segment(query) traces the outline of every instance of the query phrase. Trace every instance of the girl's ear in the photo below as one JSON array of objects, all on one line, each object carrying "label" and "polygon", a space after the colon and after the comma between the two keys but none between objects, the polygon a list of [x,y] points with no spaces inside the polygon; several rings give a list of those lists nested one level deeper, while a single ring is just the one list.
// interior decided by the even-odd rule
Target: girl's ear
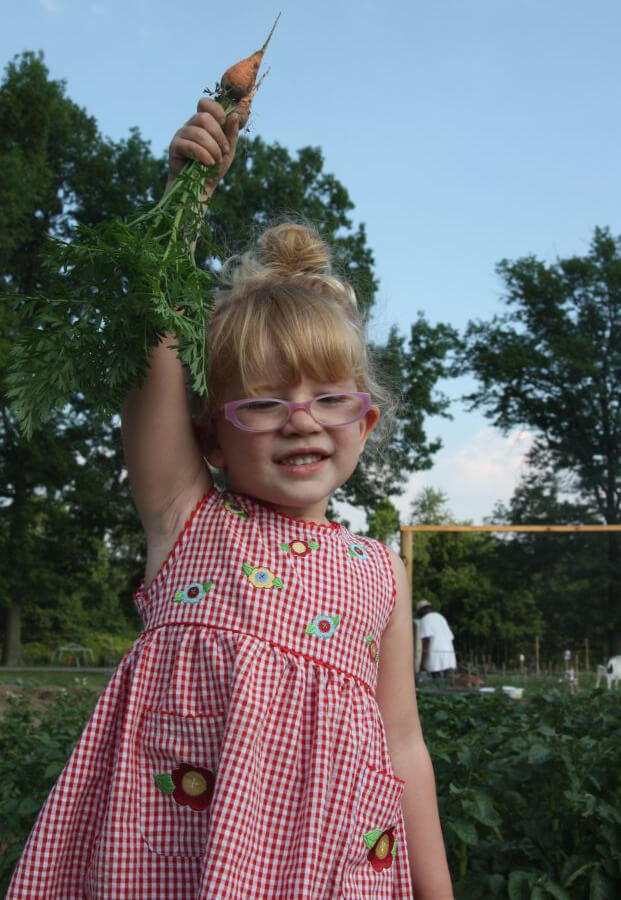
[{"label": "girl's ear", "polygon": [[206,421],[194,421],[192,425],[201,455],[215,468],[224,468],[224,459],[217,440],[216,430],[212,422]]},{"label": "girl's ear", "polygon": [[380,416],[380,409],[376,406],[371,406],[371,407],[360,421],[360,451],[362,454],[368,438],[379,422]]}]

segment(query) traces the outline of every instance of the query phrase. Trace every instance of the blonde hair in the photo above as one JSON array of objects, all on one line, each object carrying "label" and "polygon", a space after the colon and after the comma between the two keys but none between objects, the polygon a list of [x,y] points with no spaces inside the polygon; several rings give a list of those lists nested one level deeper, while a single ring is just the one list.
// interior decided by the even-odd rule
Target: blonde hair
[{"label": "blonde hair", "polygon": [[367,349],[364,324],[358,310],[354,290],[332,272],[331,250],[318,233],[308,226],[287,222],[265,230],[259,239],[257,248],[228,260],[221,272],[222,284],[207,331],[209,354],[208,396],[202,412],[209,414],[222,403],[226,388],[232,378],[240,377],[246,396],[250,395],[252,384],[264,380],[296,383],[305,374],[318,381],[334,382],[353,379],[358,390],[369,392],[378,406],[390,406],[390,397],[375,378]]}]

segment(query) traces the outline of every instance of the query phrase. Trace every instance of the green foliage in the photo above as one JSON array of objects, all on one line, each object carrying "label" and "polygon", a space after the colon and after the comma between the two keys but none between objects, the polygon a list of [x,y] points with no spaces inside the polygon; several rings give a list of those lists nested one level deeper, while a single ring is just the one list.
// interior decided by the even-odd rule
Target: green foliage
[{"label": "green foliage", "polygon": [[[535,598],[541,617],[539,634],[542,659],[560,658],[566,648],[582,651],[585,637],[589,639],[592,660],[603,660],[608,654],[607,634],[610,623],[607,615],[609,579],[607,560],[608,544],[606,534],[588,533],[525,533],[504,542],[502,556],[505,566]],[[588,505],[563,496],[564,481],[548,467],[542,469],[531,466],[517,487],[507,507],[498,504],[494,514],[494,521],[543,525],[561,523],[593,523],[598,521]]]},{"label": "green foliage", "polygon": [[[456,638],[456,650],[459,666],[491,661],[496,665],[517,664],[517,654],[531,650],[535,634],[542,634],[543,624],[537,595],[529,583],[527,573],[521,573],[511,552],[511,543],[488,533],[432,532],[415,533],[413,537],[413,605],[424,597],[445,615]],[[442,492],[427,488],[416,497],[412,505],[414,522],[420,524],[456,524]]]},{"label": "green foliage", "polygon": [[[228,174],[215,193],[210,206],[209,221],[215,243],[222,248],[226,256],[243,251],[252,243],[258,232],[284,218],[293,218],[308,222],[318,229],[331,246],[336,270],[350,281],[356,292],[360,307],[366,315],[372,306],[377,285],[373,270],[373,253],[367,245],[365,227],[361,223],[355,230],[350,215],[354,205],[346,189],[335,176],[323,171],[323,155],[319,147],[304,147],[293,156],[279,143],[267,144],[258,137],[243,139]],[[203,265],[209,261],[205,246],[199,241],[197,255]]]},{"label": "green foliage", "polygon": [[448,495],[444,492],[427,486],[419,492],[412,502],[411,507],[412,513],[410,523],[424,525],[444,525],[455,524],[454,519],[448,505]]},{"label": "green foliage", "polygon": [[390,539],[399,533],[400,519],[399,512],[388,498],[382,498],[375,508],[368,515],[368,524],[367,534],[385,544],[390,543]]},{"label": "green foliage", "polygon": [[394,404],[386,409],[384,414],[389,430],[388,438],[381,439],[375,455],[372,451],[362,457],[354,475],[342,488],[338,496],[364,508],[368,516],[373,516],[377,503],[383,498],[403,493],[405,473],[431,468],[434,454],[440,449],[441,441],[428,438],[425,428],[425,419],[429,416],[442,416],[450,418],[448,411],[450,401],[437,387],[439,380],[455,374],[453,356],[458,345],[457,333],[449,326],[444,324],[430,325],[420,313],[411,327],[409,341],[393,326],[384,345],[370,345],[371,356],[381,382],[392,396]]},{"label": "green foliage", "polygon": [[57,702],[39,713],[16,698],[12,700],[2,718],[0,733],[0,856],[0,893],[4,894],[11,873],[42,804],[62,769],[93,707],[96,696],[92,691],[60,691]]},{"label": "green foliage", "polygon": [[618,750],[621,734],[617,699],[604,692],[569,696],[554,691],[519,703],[499,695],[441,698],[423,695],[418,699],[424,732],[434,762],[441,814],[457,900],[486,900],[490,897],[531,898],[555,897],[588,900],[595,896],[616,897],[621,886],[621,783],[618,777]]},{"label": "green foliage", "polygon": [[42,56],[27,51],[9,63],[0,91],[0,164],[4,173],[0,188],[0,271],[3,276],[2,288],[9,286],[27,294],[45,286],[45,274],[39,263],[39,255],[50,234],[60,238],[69,238],[77,224],[92,226],[112,216],[125,217],[134,214],[137,207],[152,203],[162,190],[165,178],[165,161],[154,159],[147,144],[133,128],[128,139],[115,143],[101,137],[95,120],[66,96],[64,82],[51,80]]},{"label": "green foliage", "polygon": [[[620,523],[621,508],[621,237],[613,237],[607,229],[596,228],[588,254],[547,265],[532,257],[501,262],[498,269],[507,286],[507,313],[488,322],[469,323],[463,355],[464,366],[475,374],[480,384],[468,397],[473,406],[481,407],[500,429],[527,426],[535,431],[537,442],[531,459],[540,467],[569,477],[573,491],[588,503],[590,514],[611,525]],[[607,572],[608,594],[605,615],[610,631],[610,651],[621,648],[621,543],[617,534],[607,534]]]},{"label": "green foliage", "polygon": [[[68,595],[79,589],[94,598],[96,586],[86,587],[103,546],[115,571],[124,570],[122,595],[123,617],[132,620],[130,587],[140,578],[142,549],[138,522],[123,481],[118,424],[97,418],[77,396],[74,406],[53,412],[46,427],[38,429],[35,440],[26,441],[6,396],[7,359],[18,333],[18,312],[23,313],[27,295],[45,294],[59,274],[41,265],[41,253],[50,235],[66,240],[78,223],[87,228],[106,218],[130,215],[138,205],[150,203],[163,188],[164,162],[154,160],[147,145],[134,130],[128,140],[113,143],[102,138],[93,119],[66,97],[64,83],[50,80],[42,57],[27,52],[10,63],[0,90],[0,161],[5,175],[0,186],[0,379],[2,390],[0,409],[0,574],[4,583],[0,606],[5,606],[3,662],[19,663],[20,616],[31,640],[45,635],[40,626],[40,610],[53,610],[58,597],[67,609],[66,621],[71,621]],[[57,360],[52,359],[44,377],[53,375]],[[52,647],[63,636],[57,632]]]},{"label": "green foliage", "polygon": [[[618,750],[621,740],[618,698],[605,691],[569,695],[553,691],[519,702],[500,695],[443,696],[419,695],[419,707],[425,735],[434,764],[442,822],[457,900],[488,900],[492,898],[556,898],[560,900],[614,900],[621,887],[621,783],[618,777]],[[93,693],[83,690],[60,694],[58,702],[41,713],[12,700],[0,728],[0,846],[4,849],[0,866],[0,890],[5,886],[43,800],[62,767],[93,707]]]},{"label": "green foliage", "polygon": [[[85,641],[85,632],[113,622],[126,634],[136,622],[130,595],[143,571],[143,538],[124,477],[116,409],[129,384],[139,382],[146,369],[148,351],[165,329],[176,331],[191,381],[203,390],[206,371],[203,328],[219,254],[240,251],[261,226],[284,216],[310,220],[331,243],[337,268],[355,286],[364,315],[370,311],[377,286],[363,224],[353,227],[351,198],[336,177],[324,171],[320,148],[303,148],[295,153],[255,138],[242,142],[233,166],[216,193],[198,244],[196,266],[187,249],[197,227],[195,203],[189,202],[190,218],[178,217],[184,191],[195,196],[197,166],[190,166],[153,213],[138,217],[137,208],[152,208],[164,186],[166,161],[156,158],[135,128],[126,140],[111,142],[100,135],[96,121],[67,97],[64,83],[50,79],[41,55],[25,53],[9,64],[0,91],[0,163],[5,174],[0,190],[0,381],[4,401],[0,408],[0,570],[5,588],[0,603],[5,608],[3,662],[19,663],[21,626],[33,642]],[[448,326],[430,326],[419,316],[408,343],[393,330],[386,345],[373,348],[377,363],[403,404],[384,454],[363,459],[340,497],[373,512],[381,499],[401,491],[404,472],[429,465],[439,444],[425,435],[424,416],[446,413],[448,400],[436,391],[437,379],[451,373],[449,358],[457,336]],[[105,560],[116,600],[100,577]],[[24,440],[22,427],[36,428],[32,441]]]}]

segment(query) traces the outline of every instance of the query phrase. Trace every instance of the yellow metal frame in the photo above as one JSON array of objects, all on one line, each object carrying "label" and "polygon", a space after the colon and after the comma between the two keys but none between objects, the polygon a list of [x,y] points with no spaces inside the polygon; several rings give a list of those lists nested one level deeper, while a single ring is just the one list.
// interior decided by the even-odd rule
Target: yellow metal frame
[{"label": "yellow metal frame", "polygon": [[[559,533],[621,532],[621,524],[615,525],[493,525],[479,526],[455,525],[414,525],[400,526],[400,544],[401,554],[406,566],[411,592],[413,587],[413,533],[447,532],[452,533],[501,532]],[[413,623],[416,629],[416,641],[415,645],[416,669],[418,670],[420,652],[417,627],[417,623],[415,619]],[[536,637],[536,669],[539,673],[539,638]],[[588,638],[585,642],[586,666],[589,669],[589,659]]]},{"label": "yellow metal frame", "polygon": [[621,525],[490,525],[480,526],[451,524],[453,525],[412,525],[400,526],[400,539],[401,555],[406,565],[410,585],[412,589],[413,547],[413,532],[453,532],[457,533],[480,532],[568,532],[572,533],[591,532],[621,532]]}]

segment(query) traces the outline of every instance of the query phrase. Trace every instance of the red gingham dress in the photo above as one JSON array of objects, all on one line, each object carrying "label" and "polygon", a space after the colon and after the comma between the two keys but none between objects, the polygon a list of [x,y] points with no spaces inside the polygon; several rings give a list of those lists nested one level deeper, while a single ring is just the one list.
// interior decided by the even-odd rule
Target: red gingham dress
[{"label": "red gingham dress", "polygon": [[252,499],[213,490],[198,505],[151,586],[137,590],[136,601],[145,621],[145,630],[115,672],[37,821],[9,888],[7,900],[288,900],[295,898],[364,900],[413,897],[400,801],[404,783],[392,771],[383,725],[374,696],[380,640],[394,602],[394,583],[387,551],[378,542],[351,534],[344,526],[313,524],[282,516]]}]

